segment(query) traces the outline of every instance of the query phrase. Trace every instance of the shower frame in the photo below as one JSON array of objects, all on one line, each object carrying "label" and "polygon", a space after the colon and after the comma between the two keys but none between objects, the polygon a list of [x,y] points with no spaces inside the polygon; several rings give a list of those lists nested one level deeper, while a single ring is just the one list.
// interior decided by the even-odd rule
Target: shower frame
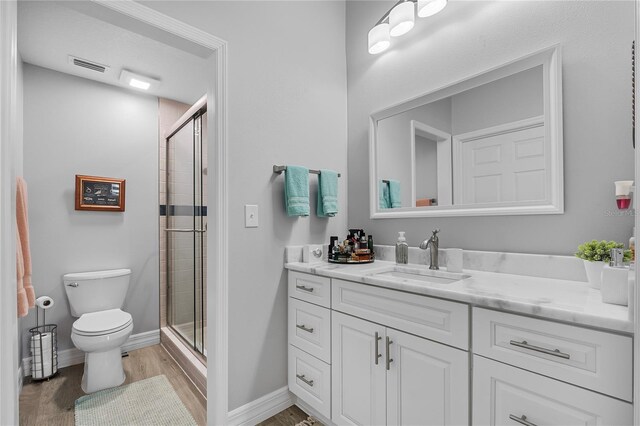
[{"label": "shower frame", "polygon": [[[206,206],[204,202],[204,192],[205,180],[204,171],[206,167],[203,161],[204,142],[202,120],[206,119],[207,109],[207,98],[205,94],[177,120],[166,134],[165,141],[167,165],[165,170],[166,200],[166,227],[164,231],[166,235],[166,275],[167,297],[166,303],[167,325],[189,350],[194,354],[206,365],[206,302],[205,291],[206,281],[205,274],[206,262],[205,253],[207,225],[203,213]],[[170,228],[171,208],[170,174],[171,170],[169,164],[170,140],[191,123],[193,123],[192,136],[192,189],[193,199],[192,223],[191,228]],[[170,258],[172,239],[170,235],[174,233],[193,233],[193,239],[193,320],[193,337],[191,341],[174,323],[174,298],[173,289],[174,281],[171,271],[172,262]]]}]

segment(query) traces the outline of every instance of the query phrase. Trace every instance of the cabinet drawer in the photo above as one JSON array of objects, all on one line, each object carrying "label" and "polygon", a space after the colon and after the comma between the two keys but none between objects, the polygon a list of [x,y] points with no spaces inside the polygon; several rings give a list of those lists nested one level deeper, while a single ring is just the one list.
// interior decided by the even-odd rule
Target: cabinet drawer
[{"label": "cabinet drawer", "polygon": [[468,349],[468,305],[372,286],[334,279],[332,285],[332,309],[353,315],[416,335],[447,344],[466,350]]},{"label": "cabinet drawer", "polygon": [[294,298],[289,298],[288,309],[288,335],[289,343],[303,350],[327,363],[330,363],[331,321],[331,317],[329,309],[298,300]]},{"label": "cabinet drawer", "polygon": [[599,394],[478,356],[474,356],[473,401],[473,425],[556,425],[560,426],[585,425],[633,425],[633,413],[632,404]]},{"label": "cabinet drawer", "polygon": [[632,338],[584,328],[479,308],[473,308],[473,347],[475,353],[538,373],[632,402]]},{"label": "cabinet drawer", "polygon": [[288,271],[288,280],[289,296],[328,308],[330,307],[330,279],[328,278],[292,271]]},{"label": "cabinet drawer", "polygon": [[331,416],[330,402],[331,396],[331,375],[330,366],[322,361],[289,344],[288,365],[288,382],[289,390],[296,395],[326,418]]}]

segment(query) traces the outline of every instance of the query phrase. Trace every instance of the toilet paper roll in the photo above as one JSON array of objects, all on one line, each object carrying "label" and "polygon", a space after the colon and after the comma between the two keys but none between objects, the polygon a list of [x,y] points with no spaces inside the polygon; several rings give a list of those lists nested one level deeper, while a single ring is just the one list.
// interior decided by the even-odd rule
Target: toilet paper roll
[{"label": "toilet paper roll", "polygon": [[54,301],[51,297],[47,296],[42,296],[37,298],[35,302],[38,307],[44,310],[52,308],[54,305]]},{"label": "toilet paper roll", "polygon": [[34,348],[39,348],[42,344],[43,348],[52,346],[52,333],[48,332],[46,333],[32,335],[31,340],[31,347]]},{"label": "toilet paper roll", "polygon": [[35,379],[39,379],[48,377],[52,375],[57,372],[57,368],[55,364],[53,364],[49,361],[48,363],[32,363],[31,367],[32,377]]}]

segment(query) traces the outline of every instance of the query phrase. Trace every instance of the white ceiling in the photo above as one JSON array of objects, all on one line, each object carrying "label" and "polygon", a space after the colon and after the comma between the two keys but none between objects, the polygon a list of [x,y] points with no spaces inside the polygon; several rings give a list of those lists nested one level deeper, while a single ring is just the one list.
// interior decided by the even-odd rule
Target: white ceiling
[{"label": "white ceiling", "polygon": [[[212,70],[210,51],[182,39],[178,40],[164,32],[151,29],[136,21],[119,19],[116,14],[92,2],[18,1],[18,48],[24,62],[101,82],[134,90],[118,82],[123,69],[158,79],[162,82],[157,89],[143,92],[192,104],[206,92],[206,77]],[[110,67],[104,74],[78,67],[68,62],[69,55]]]}]

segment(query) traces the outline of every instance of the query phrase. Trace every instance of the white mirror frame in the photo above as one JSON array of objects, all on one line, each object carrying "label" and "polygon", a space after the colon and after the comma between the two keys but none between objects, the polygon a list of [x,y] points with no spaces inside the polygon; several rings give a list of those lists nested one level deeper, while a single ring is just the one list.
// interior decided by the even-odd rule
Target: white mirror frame
[{"label": "white mirror frame", "polygon": [[[395,218],[478,216],[546,214],[564,214],[563,171],[563,156],[561,47],[556,45],[525,56],[420,96],[402,102],[374,113],[370,115],[369,145],[370,219]],[[426,104],[436,101],[499,79],[541,65],[543,66],[543,100],[544,108],[545,138],[549,143],[548,161],[550,166],[550,180],[547,185],[545,200],[533,203],[517,202],[493,203],[470,205],[458,205],[419,207],[406,207],[394,209],[379,209],[377,177],[377,125],[378,121]]]}]

